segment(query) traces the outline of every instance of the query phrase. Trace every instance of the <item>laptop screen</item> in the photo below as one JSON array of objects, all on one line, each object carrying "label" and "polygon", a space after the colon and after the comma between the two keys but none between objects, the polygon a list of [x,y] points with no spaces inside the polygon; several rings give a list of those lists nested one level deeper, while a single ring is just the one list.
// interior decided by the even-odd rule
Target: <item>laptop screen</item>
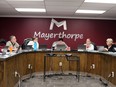
[{"label": "laptop screen", "polygon": [[56,44],[56,50],[66,50],[66,45],[62,44],[58,44],[57,46]]},{"label": "laptop screen", "polygon": [[27,45],[26,47],[25,45],[25,50],[32,50],[33,49],[32,45]]},{"label": "laptop screen", "polygon": [[86,46],[84,45],[79,45],[77,48],[78,52],[80,50],[84,50],[82,51],[86,50]]},{"label": "laptop screen", "polygon": [[97,45],[98,51],[102,52],[100,51],[104,51],[104,46],[98,46]]},{"label": "laptop screen", "polygon": [[45,44],[41,44],[40,46],[39,44],[39,49],[46,50],[47,49],[47,45]]}]

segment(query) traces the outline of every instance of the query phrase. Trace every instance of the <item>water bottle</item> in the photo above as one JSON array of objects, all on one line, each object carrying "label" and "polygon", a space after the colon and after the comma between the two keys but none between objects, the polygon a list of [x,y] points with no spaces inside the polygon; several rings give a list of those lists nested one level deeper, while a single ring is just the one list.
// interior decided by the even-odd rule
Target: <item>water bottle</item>
[{"label": "water bottle", "polygon": [[34,51],[37,51],[37,44],[38,43],[34,42]]}]

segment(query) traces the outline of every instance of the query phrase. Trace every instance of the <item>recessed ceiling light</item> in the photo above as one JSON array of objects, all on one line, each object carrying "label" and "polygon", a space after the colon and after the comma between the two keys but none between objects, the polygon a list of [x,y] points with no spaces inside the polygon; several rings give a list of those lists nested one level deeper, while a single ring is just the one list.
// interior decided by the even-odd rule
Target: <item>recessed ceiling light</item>
[{"label": "recessed ceiling light", "polygon": [[15,8],[17,11],[22,12],[46,12],[46,9],[38,8]]},{"label": "recessed ceiling light", "polygon": [[85,0],[84,2],[97,3],[105,3],[112,4],[116,4],[116,0]]},{"label": "recessed ceiling light", "polygon": [[6,0],[9,1],[45,1],[43,0]]},{"label": "recessed ceiling light", "polygon": [[100,10],[78,10],[74,13],[81,13],[94,14],[101,14],[105,12],[106,11]]}]

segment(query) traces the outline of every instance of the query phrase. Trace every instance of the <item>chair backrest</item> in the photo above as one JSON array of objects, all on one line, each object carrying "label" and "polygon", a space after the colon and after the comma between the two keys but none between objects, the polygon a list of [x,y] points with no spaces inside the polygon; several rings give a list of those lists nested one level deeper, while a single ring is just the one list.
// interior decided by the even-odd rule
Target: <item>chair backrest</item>
[{"label": "chair backrest", "polygon": [[2,49],[6,46],[6,42],[8,42],[4,39],[0,39],[0,52],[2,52],[1,49]]},{"label": "chair backrest", "polygon": [[24,40],[24,41],[22,45],[22,49],[25,49],[27,45],[29,42],[30,41],[32,41],[32,38],[27,38],[25,39]]},{"label": "chair backrest", "polygon": [[94,47],[94,50],[98,50],[98,49],[95,43],[93,41],[92,43]]},{"label": "chair backrest", "polygon": [[4,39],[0,39],[0,46],[2,46],[6,45],[6,42],[8,42]]}]

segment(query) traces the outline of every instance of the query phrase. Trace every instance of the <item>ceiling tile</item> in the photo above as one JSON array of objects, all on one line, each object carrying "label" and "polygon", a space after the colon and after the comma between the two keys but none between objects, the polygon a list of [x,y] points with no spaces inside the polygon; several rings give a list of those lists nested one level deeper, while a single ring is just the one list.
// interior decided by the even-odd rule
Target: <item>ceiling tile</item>
[{"label": "ceiling tile", "polygon": [[108,10],[112,8],[112,7],[116,5],[112,4],[104,4],[92,3],[93,4],[89,3],[83,3],[79,9],[83,9],[87,10],[85,9],[92,10]]},{"label": "ceiling tile", "polygon": [[112,17],[110,18],[115,17],[116,19],[116,11],[110,10],[108,11],[107,11],[103,14],[102,14],[98,17]]},{"label": "ceiling tile", "polygon": [[64,6],[66,7],[62,6],[58,6],[60,7],[54,6],[46,6],[46,10],[49,11],[56,11],[54,12],[59,11],[68,11],[71,12],[69,11],[73,12],[76,11],[77,7],[72,7]]},{"label": "ceiling tile", "polygon": [[[94,3],[85,3],[84,0],[44,0],[43,2],[35,1],[22,1],[12,0],[14,1],[8,0],[0,0],[0,15],[7,15],[9,17],[11,15],[17,16],[18,15],[26,17],[26,15],[29,16],[56,16],[63,17],[61,16],[68,17],[87,17],[92,18],[90,17],[95,18],[99,17],[102,18],[116,18],[116,4],[104,4],[100,3],[102,4]],[[26,12],[28,13],[24,12],[25,13],[21,12],[21,13],[16,11],[15,8],[44,8],[46,9],[46,13],[32,13]],[[97,14],[75,14],[75,11],[79,9],[90,10],[105,10],[107,11],[103,14],[99,14],[101,15]]]},{"label": "ceiling tile", "polygon": [[113,11],[116,11],[116,4],[114,7],[109,10]]},{"label": "ceiling tile", "polygon": [[5,8],[10,7],[10,5],[4,1],[0,1],[0,8]]},{"label": "ceiling tile", "polygon": [[61,12],[63,11],[59,12],[55,12],[51,11],[47,13],[47,15],[51,15],[49,14],[54,15],[73,15],[73,13],[71,12],[66,11],[68,12]]},{"label": "ceiling tile", "polygon": [[26,2],[27,1],[9,1],[7,2],[15,8],[44,8],[44,2],[43,2],[33,1],[35,2],[30,1]]},{"label": "ceiling tile", "polygon": [[72,7],[76,6],[77,7],[81,5],[82,3],[82,1],[74,2],[76,1],[69,1],[71,2],[67,1],[45,1],[45,5],[48,6],[74,6]]}]

